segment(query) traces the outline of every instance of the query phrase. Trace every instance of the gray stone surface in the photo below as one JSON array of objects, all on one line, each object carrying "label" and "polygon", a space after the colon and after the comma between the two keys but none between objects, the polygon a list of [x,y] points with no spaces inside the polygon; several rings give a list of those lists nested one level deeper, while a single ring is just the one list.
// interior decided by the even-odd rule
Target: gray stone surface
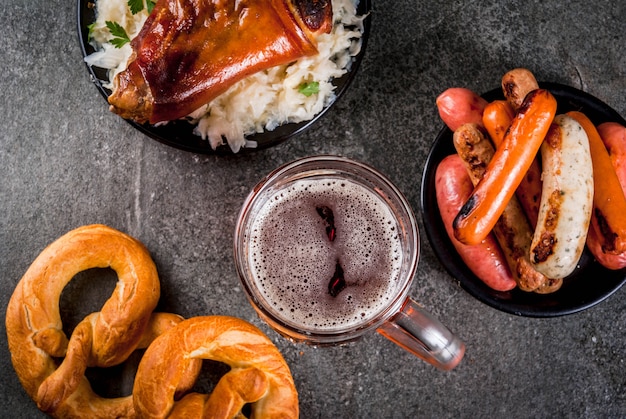
[{"label": "gray stone surface", "polygon": [[[503,72],[520,65],[532,69],[538,79],[571,85],[595,95],[626,116],[626,20],[626,3],[617,1],[460,1],[439,2],[374,0],[372,31],[365,59],[350,90],[329,114],[298,138],[268,150],[243,156],[221,157],[180,151],[151,140],[108,111],[82,63],[76,29],[76,1],[0,0],[0,128],[0,313],[3,319],[10,294],[31,262],[46,245],[69,230],[88,223],[104,223],[136,236],[150,249],[159,270],[163,294],[158,308],[188,316],[219,313],[241,317],[261,327],[281,350],[291,368],[299,391],[302,418],[498,417],[503,418],[617,418],[626,416],[626,290],[621,290],[596,307],[574,315],[551,319],[522,318],[497,311],[471,298],[441,266],[424,236],[420,268],[411,295],[462,337],[468,346],[463,364],[451,372],[441,372],[409,355],[376,333],[346,347],[314,348],[287,343],[258,319],[242,293],[232,260],[232,237],[236,214],[249,190],[268,171],[295,158],[318,153],[343,154],[369,163],[382,170],[404,191],[419,215],[420,178],[431,142],[442,125],[433,102],[447,86],[465,86],[480,92],[496,87]],[[0,336],[0,417],[45,418],[23,390],[11,366],[3,321]],[[93,281],[72,286],[63,310],[80,320],[84,314],[99,307],[98,297],[108,293],[113,280],[109,275],[94,275]],[[116,387],[114,380],[104,388]]]}]

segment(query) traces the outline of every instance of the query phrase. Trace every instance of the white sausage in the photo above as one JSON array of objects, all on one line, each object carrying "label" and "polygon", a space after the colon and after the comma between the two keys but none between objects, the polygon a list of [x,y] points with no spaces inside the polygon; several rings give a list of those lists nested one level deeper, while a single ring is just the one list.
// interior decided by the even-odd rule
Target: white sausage
[{"label": "white sausage", "polygon": [[574,270],[583,251],[590,221],[593,201],[593,171],[588,139],[584,129],[571,117],[564,115],[557,115],[541,147],[543,187],[538,221],[531,245],[530,258],[536,269],[550,278],[564,278]]}]

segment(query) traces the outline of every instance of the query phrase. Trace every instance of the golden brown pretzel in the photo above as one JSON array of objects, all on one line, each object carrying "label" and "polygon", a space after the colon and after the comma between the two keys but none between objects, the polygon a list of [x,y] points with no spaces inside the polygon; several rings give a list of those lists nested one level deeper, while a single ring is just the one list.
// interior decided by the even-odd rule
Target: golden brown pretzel
[{"label": "golden brown pretzel", "polygon": [[[244,405],[251,403],[251,418],[296,418],[299,413],[297,392],[289,368],[278,349],[260,330],[243,320],[226,316],[205,316],[187,319],[154,340],[141,359],[135,379],[133,394],[137,416],[149,418],[181,417],[226,418],[239,417]],[[228,364],[232,369],[222,377],[210,395],[191,393],[176,401],[183,394],[194,384],[183,378],[183,372],[188,370],[191,364],[200,362],[203,358]]]},{"label": "golden brown pretzel", "polygon": [[[31,398],[36,401],[40,409],[58,417],[114,417],[133,415],[132,397],[105,399],[95,395],[83,373],[87,366],[107,367],[123,362],[138,346],[143,336],[143,345],[147,345],[156,335],[182,320],[179,316],[162,314],[155,316],[150,324],[151,314],[159,299],[160,287],[156,268],[147,250],[140,242],[125,234],[104,225],[91,225],[78,228],[66,234],[48,246],[34,261],[18,284],[7,307],[6,326],[9,347],[14,368],[23,386]],[[63,288],[78,273],[87,268],[112,268],[118,274],[118,282],[113,293],[99,312],[93,313],[76,326],[69,341],[63,331],[59,310],[59,301]],[[64,357],[60,366],[52,359]]]}]

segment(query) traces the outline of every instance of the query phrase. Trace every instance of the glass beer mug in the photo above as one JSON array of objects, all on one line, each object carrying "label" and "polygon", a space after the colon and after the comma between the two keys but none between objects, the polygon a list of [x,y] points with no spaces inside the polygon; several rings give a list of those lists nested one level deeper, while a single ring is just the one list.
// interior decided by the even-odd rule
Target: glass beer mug
[{"label": "glass beer mug", "polygon": [[282,166],[265,177],[247,197],[237,220],[234,248],[237,269],[248,298],[260,317],[283,336],[295,342],[303,342],[317,346],[350,342],[371,331],[377,331],[406,350],[441,369],[449,370],[458,365],[464,354],[465,346],[459,339],[408,295],[418,264],[420,246],[417,222],[409,204],[402,194],[386,177],[370,166],[344,157],[324,155],[303,158]]}]

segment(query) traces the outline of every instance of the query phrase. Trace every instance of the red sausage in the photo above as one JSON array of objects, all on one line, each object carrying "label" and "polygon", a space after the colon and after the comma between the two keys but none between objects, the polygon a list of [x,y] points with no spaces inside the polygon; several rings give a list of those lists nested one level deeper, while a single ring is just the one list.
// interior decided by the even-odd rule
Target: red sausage
[{"label": "red sausage", "polygon": [[597,129],[609,153],[613,165],[616,171],[625,195],[626,195],[626,128],[620,124],[615,122],[606,122],[597,126]]},{"label": "red sausage", "polygon": [[[626,128],[618,123],[609,122],[598,125],[597,130],[609,153],[612,164],[616,172],[624,194],[626,195]],[[587,246],[598,262],[606,268],[614,270],[621,269],[626,267],[626,253],[616,255],[604,253],[597,232],[590,226],[587,238]]]},{"label": "red sausage", "polygon": [[438,111],[441,118],[451,131],[455,131],[460,126],[465,123],[474,123],[483,126],[482,117],[483,111],[488,102],[477,94],[469,89],[460,87],[449,88],[439,95],[436,100]]},{"label": "red sausage", "polygon": [[447,233],[455,248],[469,269],[489,287],[498,291],[507,291],[516,287],[516,283],[509,269],[505,258],[493,235],[490,235],[478,245],[465,245],[458,241],[454,236],[452,224],[454,219],[474,188],[466,169],[460,157],[455,154],[443,159],[437,167],[436,178],[436,195],[439,208]]},{"label": "red sausage", "polygon": [[609,254],[603,252],[601,243],[593,225],[590,226],[587,236],[587,246],[598,262],[607,269],[616,270],[626,267],[626,253],[618,254]]}]

